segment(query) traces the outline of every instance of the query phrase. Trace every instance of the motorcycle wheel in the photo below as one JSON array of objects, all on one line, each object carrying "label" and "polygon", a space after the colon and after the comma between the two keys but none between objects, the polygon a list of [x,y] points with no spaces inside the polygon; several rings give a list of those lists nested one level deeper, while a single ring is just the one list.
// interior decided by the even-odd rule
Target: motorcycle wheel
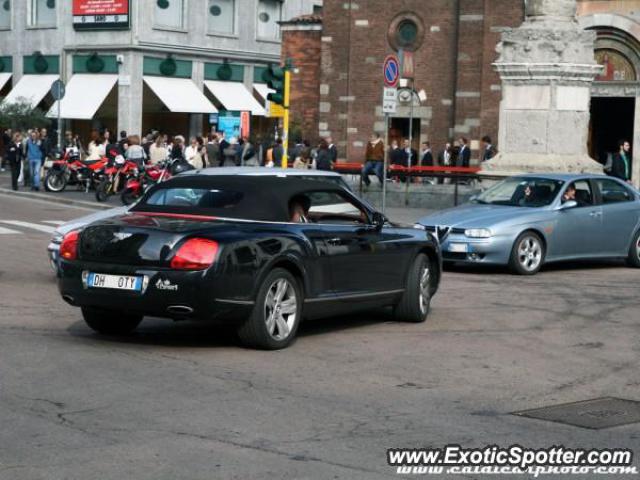
[{"label": "motorcycle wheel", "polygon": [[123,205],[128,206],[135,202],[139,197],[138,193],[134,189],[130,188],[126,188],[122,191],[121,196],[121,198]]},{"label": "motorcycle wheel", "polygon": [[49,170],[46,175],[44,184],[47,191],[54,192],[62,192],[66,188],[67,184],[67,179],[64,170]]},{"label": "motorcycle wheel", "polygon": [[109,197],[109,191],[111,187],[111,183],[108,179],[104,179],[99,182],[96,188],[95,196],[97,201],[102,202],[106,202]]}]

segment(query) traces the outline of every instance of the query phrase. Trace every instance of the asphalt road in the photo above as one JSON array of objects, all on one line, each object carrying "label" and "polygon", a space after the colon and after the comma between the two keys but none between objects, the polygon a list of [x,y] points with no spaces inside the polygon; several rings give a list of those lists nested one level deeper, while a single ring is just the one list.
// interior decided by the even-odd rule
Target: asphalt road
[{"label": "asphalt road", "polygon": [[45,252],[50,227],[86,212],[76,208],[0,195],[0,475],[0,479],[294,479],[398,478],[386,464],[386,448],[455,445],[467,447],[502,445],[639,448],[640,424],[597,431],[513,416],[511,412],[554,404],[612,396],[640,400],[638,289],[640,272],[613,263],[551,267],[535,278],[516,278],[500,270],[448,270],[427,324],[417,325],[394,323],[384,312],[303,324],[298,341],[284,352],[259,352],[239,347],[232,332],[204,325],[147,319],[135,335],[126,339],[99,337],[82,323],[80,312],[60,300]]}]

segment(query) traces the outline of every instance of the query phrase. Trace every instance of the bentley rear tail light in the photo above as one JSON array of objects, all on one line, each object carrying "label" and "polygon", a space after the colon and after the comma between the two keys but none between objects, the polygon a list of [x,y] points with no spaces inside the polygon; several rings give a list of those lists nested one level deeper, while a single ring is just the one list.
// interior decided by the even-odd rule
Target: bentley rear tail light
[{"label": "bentley rear tail light", "polygon": [[77,251],[79,236],[79,231],[71,231],[65,235],[60,246],[59,252],[59,256],[66,260],[77,260]]},{"label": "bentley rear tail light", "polygon": [[218,242],[211,240],[200,238],[193,238],[186,241],[177,251],[170,263],[171,268],[179,270],[203,270],[209,268],[215,261],[219,247]]}]

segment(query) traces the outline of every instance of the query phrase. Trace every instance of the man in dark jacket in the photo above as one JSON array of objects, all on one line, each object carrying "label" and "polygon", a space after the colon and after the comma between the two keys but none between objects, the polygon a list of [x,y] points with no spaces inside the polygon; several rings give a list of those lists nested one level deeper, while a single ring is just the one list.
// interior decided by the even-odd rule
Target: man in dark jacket
[{"label": "man in dark jacket", "polygon": [[460,166],[466,168],[470,167],[471,152],[470,148],[468,144],[468,139],[462,136],[459,140],[460,147],[458,155],[458,161],[460,162]]},{"label": "man in dark jacket", "polygon": [[282,138],[278,138],[273,148],[272,154],[273,156],[273,162],[275,167],[282,167],[282,161],[284,153]]},{"label": "man in dark jacket", "polygon": [[11,175],[12,189],[16,192],[18,189],[18,180],[20,173],[24,156],[24,153],[22,143],[22,134],[16,133],[6,146],[6,158],[11,169]]},{"label": "man in dark jacket", "polygon": [[390,165],[402,166],[406,167],[407,166],[405,162],[406,158],[402,149],[400,149],[397,139],[391,142],[391,146],[389,150],[389,161]]},{"label": "man in dark jacket", "polygon": [[492,143],[491,137],[487,136],[484,136],[481,141],[482,147],[481,157],[481,161],[484,162],[493,159],[497,153],[495,148]]},{"label": "man in dark jacket", "polygon": [[433,153],[431,147],[430,142],[427,141],[422,143],[421,159],[420,163],[422,167],[423,166],[429,167],[434,166],[434,162]]},{"label": "man in dark jacket", "polygon": [[0,160],[0,171],[5,172],[5,165],[7,162],[7,158],[6,160],[8,148],[12,140],[12,136],[13,134],[11,129],[8,129],[3,132],[2,137],[2,142],[3,146],[2,157]]},{"label": "man in dark jacket", "polygon": [[327,145],[328,143],[328,148],[332,165],[336,165],[338,158],[338,153],[337,148],[333,141],[331,137],[327,137],[326,139]]},{"label": "man in dark jacket", "polygon": [[218,136],[219,142],[219,166],[223,166],[225,162],[225,156],[224,152],[228,149],[230,145],[228,141],[226,140],[225,136],[225,132],[220,132]]},{"label": "man in dark jacket", "polygon": [[631,166],[630,143],[624,139],[619,142],[619,151],[612,156],[612,161],[611,176],[615,177],[627,182],[631,180]]},{"label": "man in dark jacket", "polygon": [[417,151],[411,147],[409,140],[405,139],[403,142],[402,157],[403,155],[403,165],[408,167],[409,166],[414,166],[418,165],[418,158]]}]

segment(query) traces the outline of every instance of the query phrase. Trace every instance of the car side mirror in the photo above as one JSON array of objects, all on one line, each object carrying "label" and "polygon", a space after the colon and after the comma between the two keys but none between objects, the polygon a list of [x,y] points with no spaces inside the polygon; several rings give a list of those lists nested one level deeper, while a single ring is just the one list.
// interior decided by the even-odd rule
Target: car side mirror
[{"label": "car side mirror", "polygon": [[386,218],[385,217],[382,213],[378,212],[374,212],[372,218],[372,223],[376,228],[377,230],[381,230],[384,226],[386,222]]},{"label": "car side mirror", "polygon": [[570,200],[565,202],[560,205],[559,210],[566,210],[578,207],[578,205],[577,201],[573,200]]}]

